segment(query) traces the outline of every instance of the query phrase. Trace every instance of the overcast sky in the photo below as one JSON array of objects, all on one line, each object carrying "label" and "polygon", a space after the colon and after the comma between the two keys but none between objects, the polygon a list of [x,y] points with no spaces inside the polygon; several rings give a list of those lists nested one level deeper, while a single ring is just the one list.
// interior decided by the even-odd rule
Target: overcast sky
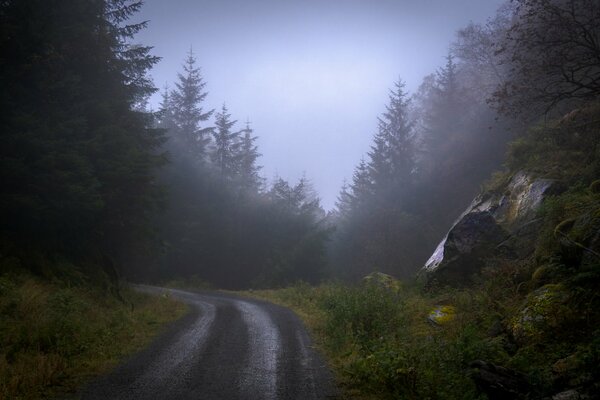
[{"label": "overcast sky", "polygon": [[[470,21],[483,22],[495,12],[503,0],[146,0],[140,18],[150,20],[149,28],[139,34],[137,41],[154,47],[154,54],[164,57],[152,72],[156,86],[172,85],[191,45],[195,53],[209,92],[206,104],[207,108],[220,108],[224,101],[240,124],[249,118],[258,138],[264,175],[270,182],[276,174],[294,183],[304,173],[313,183],[326,209],[332,208],[344,179],[351,180],[353,168],[369,149],[378,116],[383,110],[387,100],[387,91],[398,78],[404,79],[410,92],[417,88],[422,78],[442,65],[455,32]],[[159,104],[156,96],[151,104]]]}]

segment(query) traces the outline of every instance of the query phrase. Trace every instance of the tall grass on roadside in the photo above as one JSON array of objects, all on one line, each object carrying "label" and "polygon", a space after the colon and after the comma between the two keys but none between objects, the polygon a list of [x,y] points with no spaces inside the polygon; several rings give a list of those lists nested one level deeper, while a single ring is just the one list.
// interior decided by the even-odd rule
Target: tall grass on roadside
[{"label": "tall grass on roadside", "polygon": [[[429,295],[414,287],[404,287],[397,292],[374,285],[347,286],[337,285],[325,285],[314,288],[304,284],[289,288],[271,291],[259,291],[252,294],[293,308],[307,322],[316,339],[330,359],[341,383],[346,389],[348,397],[356,398],[401,399],[482,399],[469,375],[469,363],[477,358],[501,362],[507,359],[501,338],[489,338],[486,331],[494,321],[495,315],[483,306],[497,301],[488,297],[485,290],[476,293],[454,290],[449,290],[437,295]],[[452,303],[458,310],[456,318],[441,325],[432,324],[428,319],[429,312],[438,305]]]},{"label": "tall grass on roadside", "polygon": [[69,287],[64,284],[42,281],[29,276],[0,276],[0,399],[36,399],[49,397],[74,390],[87,379],[110,368],[126,355],[144,346],[158,332],[164,324],[183,315],[185,307],[169,298],[148,296],[129,290],[124,291],[125,304],[100,289],[86,286]]}]

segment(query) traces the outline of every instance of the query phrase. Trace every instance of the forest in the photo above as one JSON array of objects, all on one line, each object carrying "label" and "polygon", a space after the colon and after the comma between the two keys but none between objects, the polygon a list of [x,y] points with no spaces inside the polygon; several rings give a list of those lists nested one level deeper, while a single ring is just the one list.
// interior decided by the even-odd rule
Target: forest
[{"label": "forest", "polygon": [[[0,14],[0,308],[0,398],[26,398],[27,384],[16,379],[13,365],[32,365],[17,355],[41,347],[45,363],[62,335],[82,336],[75,326],[61,324],[55,336],[34,336],[16,323],[32,310],[19,304],[37,293],[41,303],[69,306],[79,291],[103,294],[112,308],[143,301],[132,293],[128,283],[192,282],[202,288],[241,290],[281,289],[281,294],[264,294],[302,312],[323,312],[326,351],[350,372],[350,387],[359,382],[359,391],[384,398],[492,398],[550,398],[562,390],[579,390],[577,399],[592,398],[600,383],[599,310],[600,254],[600,102],[600,3],[596,0],[509,0],[483,23],[469,23],[449,38],[445,62],[428,72],[416,90],[410,93],[402,76],[389,84],[387,103],[374,118],[371,144],[341,187],[334,209],[325,210],[309,175],[295,181],[263,176],[257,130],[226,104],[214,110],[208,106],[209,93],[194,42],[181,59],[181,67],[161,90],[150,77],[161,55],[134,39],[148,24],[137,20],[143,2],[126,0],[0,0]],[[460,234],[454,228],[478,194],[511,197],[513,178],[523,171],[534,178],[554,181],[532,223],[537,225],[534,239],[499,223],[516,244],[505,253],[491,245],[479,259],[483,272],[456,282],[441,273],[433,280],[422,270],[446,234],[446,243]],[[412,322],[378,320],[382,313],[405,315],[448,302],[472,311],[462,321],[479,333],[501,324],[510,342],[495,354],[487,333],[465,338],[462,324],[446,342],[463,339],[460,360],[429,360],[448,366],[449,382],[424,374],[390,377],[382,366],[386,362],[398,371],[409,368],[397,360],[415,357],[415,348],[393,358],[388,346],[400,346],[401,330]],[[533,389],[512,397],[466,382],[460,395],[453,388],[467,363],[483,358],[523,373]],[[549,285],[566,299],[552,309],[553,320],[538,334],[528,327],[515,328],[522,305]],[[402,310],[381,286],[362,288],[366,278],[392,280],[404,288]],[[551,366],[577,353],[581,361],[556,373]],[[371,323],[345,309],[362,300]],[[386,331],[396,344],[370,341]],[[485,292],[496,293],[497,303],[481,301]],[[167,322],[170,304],[161,304],[165,313],[156,320]],[[156,109],[148,102],[157,92],[162,100]],[[46,377],[32,386],[42,386],[61,378]],[[414,344],[429,355],[426,340]],[[80,353],[69,347],[59,357]],[[73,304],[78,319],[87,313]],[[567,326],[577,326],[577,333],[566,334]],[[582,317],[575,323],[566,316],[571,313]],[[525,365],[529,362],[541,371],[538,375]],[[422,331],[401,331],[417,338]],[[382,375],[367,377],[369,369]]]},{"label": "forest", "polygon": [[[502,83],[504,65],[496,57],[481,59],[481,53],[472,54],[474,46],[484,47],[507,29],[508,10],[503,11],[486,26],[470,26],[459,32],[445,64],[425,78],[417,94],[406,93],[402,80],[391,83],[389,103],[377,121],[373,143],[348,184],[343,187],[335,210],[324,212],[308,176],[294,183],[279,177],[268,184],[260,172],[260,154],[251,124],[235,121],[225,104],[218,110],[206,109],[205,83],[193,52],[182,56],[183,66],[171,85],[163,90],[160,109],[154,112],[144,109],[148,95],[157,90],[147,75],[158,58],[146,47],[126,44],[144,24],[126,25],[126,21],[142,4],[115,5],[101,21],[92,6],[77,13],[68,4],[53,8],[54,15],[32,13],[34,5],[5,7],[6,37],[19,36],[20,42],[5,41],[3,76],[7,85],[4,118],[6,141],[3,174],[3,241],[15,263],[38,273],[57,273],[65,263],[93,274],[154,280],[195,275],[215,286],[237,288],[281,286],[301,280],[312,283],[328,278],[359,279],[373,269],[408,278],[423,264],[441,236],[478,190],[482,181],[499,165],[516,122],[497,116],[487,101]],[[59,31],[56,35],[35,36],[35,32],[20,32],[23,24],[9,23],[25,16],[46,32]],[[106,36],[101,40],[93,35],[96,26],[106,26]],[[87,21],[84,26],[68,24],[66,18]],[[70,43],[73,37],[88,37],[88,41]],[[62,24],[80,30],[65,33]],[[106,58],[105,66],[93,61]]]}]

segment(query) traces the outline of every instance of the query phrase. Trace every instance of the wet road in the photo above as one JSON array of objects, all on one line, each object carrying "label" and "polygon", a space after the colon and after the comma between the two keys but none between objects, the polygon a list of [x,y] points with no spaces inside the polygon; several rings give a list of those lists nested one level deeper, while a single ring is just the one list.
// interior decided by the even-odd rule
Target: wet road
[{"label": "wet road", "polygon": [[192,310],[187,316],[172,324],[168,330],[143,351],[115,369],[112,373],[93,382],[86,388],[81,397],[86,400],[107,399],[205,400],[219,399],[226,400],[327,399],[336,397],[331,374],[320,355],[312,349],[310,339],[299,318],[288,309],[265,302],[214,292],[196,293],[138,285],[139,290],[154,294],[167,292],[190,305]]}]

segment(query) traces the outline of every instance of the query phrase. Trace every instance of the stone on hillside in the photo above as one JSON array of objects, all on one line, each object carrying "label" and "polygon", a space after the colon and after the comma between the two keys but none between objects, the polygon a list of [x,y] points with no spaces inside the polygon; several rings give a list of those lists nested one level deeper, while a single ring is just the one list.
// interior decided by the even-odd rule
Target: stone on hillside
[{"label": "stone on hillside", "polygon": [[554,185],[554,181],[549,179],[536,179],[522,171],[515,174],[508,185],[507,189],[504,194],[495,200],[495,204],[491,203],[496,221],[511,230],[522,229],[523,225],[530,223],[536,216],[537,212],[550,188]]},{"label": "stone on hillside", "polygon": [[480,271],[485,265],[485,260],[498,257],[511,258],[516,255],[523,256],[533,248],[532,244],[538,234],[540,221],[536,215],[545,197],[553,186],[553,181],[548,179],[536,179],[524,172],[518,172],[512,178],[503,192],[487,192],[477,197],[455,223],[436,249],[421,271],[428,281],[435,280],[450,284],[460,282]]},{"label": "stone on hillside", "polygon": [[395,293],[399,292],[401,288],[401,282],[390,275],[384,273],[378,272],[372,272],[363,278],[363,282],[368,285],[374,285],[391,291]]},{"label": "stone on hillside", "polygon": [[435,279],[444,283],[451,282],[463,281],[481,269],[485,259],[491,255],[500,254],[499,245],[509,237],[509,233],[496,223],[492,215],[486,211],[472,212],[466,214],[455,224],[424,267],[426,274],[435,273]]},{"label": "stone on hillside", "polygon": [[571,318],[575,317],[566,304],[570,297],[570,292],[561,285],[557,284],[548,284],[538,289],[530,294],[522,307],[520,312],[511,320],[511,330],[514,338],[521,343],[526,342],[536,341],[544,335],[551,334],[552,331],[558,328]]},{"label": "stone on hillside", "polygon": [[429,321],[438,326],[443,325],[455,319],[456,313],[455,307],[447,305],[443,306],[437,306],[430,311],[428,318]]}]

